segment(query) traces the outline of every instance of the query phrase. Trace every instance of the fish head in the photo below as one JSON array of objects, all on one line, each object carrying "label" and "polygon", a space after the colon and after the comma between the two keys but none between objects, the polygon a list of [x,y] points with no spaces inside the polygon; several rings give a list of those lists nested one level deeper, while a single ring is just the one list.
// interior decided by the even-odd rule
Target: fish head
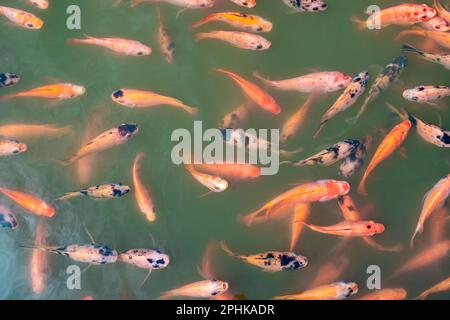
[{"label": "fish head", "polygon": [[260,31],[266,32],[270,32],[272,30],[273,26],[273,24],[269,21],[262,19],[260,21]]},{"label": "fish head", "polygon": [[0,207],[0,228],[7,228],[12,230],[16,229],[16,228],[18,225],[17,219],[14,214],[7,209],[3,207]]},{"label": "fish head", "polygon": [[269,49],[271,47],[271,43],[269,40],[263,39],[262,38],[256,41],[251,41],[250,45],[254,50],[258,50],[260,51]]},{"label": "fish head", "polygon": [[11,142],[10,140],[11,148],[11,154],[18,154],[26,152],[27,148],[27,145],[24,143],[19,142],[14,140],[12,140]]},{"label": "fish head", "polygon": [[336,181],[336,184],[338,188],[338,194],[341,195],[345,195],[349,193],[350,189],[350,184],[348,182],[344,181]]},{"label": "fish head", "polygon": [[237,4],[247,8],[252,8],[256,6],[256,0],[234,0],[235,4],[236,2]]},{"label": "fish head", "polygon": [[196,3],[197,1],[197,6],[201,8],[208,8],[213,6],[215,0],[197,0]]},{"label": "fish head", "polygon": [[3,74],[0,74],[0,81],[3,85],[8,86],[10,86],[18,83],[21,79],[19,75],[12,73],[7,73]]},{"label": "fish head", "polygon": [[117,103],[128,106],[132,106],[128,104],[127,103],[127,93],[126,89],[119,89],[115,91],[114,91],[111,96],[112,100]]},{"label": "fish head", "polygon": [[48,9],[49,5],[49,2],[46,0],[32,0],[31,3],[40,9],[44,10]]},{"label": "fish head", "polygon": [[53,217],[55,214],[55,210],[52,206],[48,205],[45,205],[45,206],[42,211],[42,215],[46,217]]},{"label": "fish head", "polygon": [[216,289],[213,295],[216,296],[220,295],[228,291],[229,285],[227,282],[218,280],[213,280],[214,282],[215,289]]},{"label": "fish head", "polygon": [[229,186],[228,181],[220,177],[213,177],[211,181],[212,181],[211,186],[211,190],[214,192],[222,192],[227,190]]},{"label": "fish head", "polygon": [[372,235],[380,234],[384,232],[385,228],[383,224],[374,222],[375,221],[368,221],[366,224],[365,228],[369,231],[370,231]]},{"label": "fish head", "polygon": [[142,43],[139,43],[136,48],[134,54],[134,55],[139,56],[147,56],[151,54],[152,53],[152,49],[148,46]]},{"label": "fish head", "polygon": [[304,256],[300,255],[295,255],[294,258],[286,267],[289,270],[297,270],[307,266],[308,263],[308,259]]},{"label": "fish head", "polygon": [[419,99],[416,94],[417,89],[408,89],[404,91],[403,91],[402,95],[404,99],[411,101],[417,102]]},{"label": "fish head", "polygon": [[350,283],[344,283],[344,291],[343,295],[346,299],[347,298],[357,293],[359,288],[357,284],[353,282],[348,282]]},{"label": "fish head", "polygon": [[147,258],[147,260],[151,265],[153,269],[162,269],[166,268],[169,264],[170,260],[169,256],[157,250],[152,250],[152,252],[151,257]]},{"label": "fish head", "polygon": [[425,4],[423,4],[421,9],[422,13],[420,16],[423,22],[424,21],[428,21],[435,17],[437,13],[437,11],[436,9]]},{"label": "fish head", "polygon": [[112,189],[114,197],[120,197],[130,192],[130,187],[126,185],[118,184],[113,184],[112,187]]},{"label": "fish head", "polygon": [[86,90],[84,86],[76,85],[72,85],[73,98],[74,97],[80,96],[85,94]]},{"label": "fish head", "polygon": [[118,127],[118,130],[121,137],[126,138],[130,138],[136,134],[139,130],[137,124],[123,124]]},{"label": "fish head", "polygon": [[33,15],[29,15],[27,18],[28,18],[25,24],[24,25],[25,28],[30,29],[41,29],[43,26],[44,25],[44,21]]},{"label": "fish head", "polygon": [[429,30],[441,32],[446,32],[450,30],[450,25],[446,20],[441,17],[437,16],[436,16],[429,20],[430,21],[424,23],[425,28],[429,29]]}]

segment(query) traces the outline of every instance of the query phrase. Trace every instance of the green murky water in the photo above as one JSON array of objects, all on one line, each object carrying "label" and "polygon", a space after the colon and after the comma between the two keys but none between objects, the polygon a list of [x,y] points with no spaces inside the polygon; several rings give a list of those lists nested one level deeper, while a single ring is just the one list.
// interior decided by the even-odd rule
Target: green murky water
[{"label": "green murky water", "polygon": [[[244,101],[242,93],[229,79],[211,71],[217,67],[225,67],[253,80],[251,73],[256,70],[276,78],[286,78],[309,72],[308,68],[344,71],[351,76],[367,68],[373,77],[398,54],[401,43],[393,40],[400,28],[392,27],[377,33],[357,30],[350,20],[351,15],[362,16],[372,0],[329,0],[329,10],[316,14],[286,14],[290,10],[279,0],[259,0],[256,8],[250,11],[272,21],[275,29],[267,36],[274,45],[268,52],[243,51],[216,41],[195,42],[188,25],[210,12],[241,9],[226,1],[220,1],[214,9],[186,11],[176,20],[177,7],[165,4],[160,6],[176,45],[176,57],[173,65],[168,65],[159,53],[156,37],[156,6],[147,4],[131,10],[127,5],[112,7],[113,0],[51,1],[51,7],[43,13],[23,2],[9,0],[2,3],[31,11],[46,21],[42,31],[30,31],[6,25],[3,17],[0,32],[0,56],[1,72],[18,72],[23,78],[19,85],[1,90],[1,94],[21,91],[57,80],[85,85],[88,92],[84,96],[52,106],[43,100],[17,99],[0,103],[0,124],[19,122],[57,123],[74,126],[75,135],[51,139],[41,139],[30,142],[28,153],[0,160],[0,185],[31,192],[51,201],[64,192],[80,188],[72,168],[60,166],[53,161],[67,156],[79,146],[85,129],[95,113],[100,120],[95,133],[126,122],[137,122],[141,130],[129,143],[102,153],[98,158],[94,176],[86,186],[110,182],[131,183],[131,167],[134,155],[141,150],[147,153],[140,173],[151,187],[158,212],[157,222],[148,224],[138,212],[132,195],[109,201],[97,201],[81,198],[56,205],[57,215],[46,221],[46,239],[49,244],[89,243],[89,239],[81,224],[86,224],[96,240],[119,250],[152,246],[149,232],[156,238],[158,247],[170,255],[171,263],[167,269],[154,272],[147,283],[138,289],[146,271],[122,264],[93,267],[82,275],[82,290],[67,290],[66,285],[66,268],[72,262],[60,256],[50,255],[47,286],[41,295],[32,294],[29,278],[30,251],[18,245],[32,245],[37,219],[1,196],[0,203],[8,206],[18,215],[20,226],[15,232],[0,231],[0,299],[78,299],[89,294],[97,299],[120,298],[153,299],[163,291],[202,278],[196,270],[209,241],[226,240],[235,251],[246,253],[288,249],[290,237],[289,219],[258,225],[249,229],[236,221],[237,216],[254,210],[267,200],[290,188],[296,182],[314,179],[337,178],[337,166],[298,168],[283,166],[278,175],[233,185],[228,192],[198,199],[206,190],[194,181],[183,168],[172,165],[170,134],[176,128],[192,128],[194,118],[181,111],[165,107],[143,110],[129,110],[111,102],[110,93],[121,87],[148,89],[177,97],[201,110],[195,119],[202,120],[204,127],[216,127],[223,115]],[[407,159],[395,153],[377,169],[368,183],[370,195],[364,199],[355,192],[361,173],[349,179],[353,189],[351,194],[358,205],[372,204],[376,207],[369,217],[385,223],[387,231],[376,240],[388,245],[400,242],[406,247],[417,221],[423,196],[438,180],[448,174],[448,151],[427,144],[413,131],[406,142]],[[401,76],[402,81],[373,103],[360,122],[349,128],[344,120],[357,112],[355,107],[331,121],[318,141],[311,138],[323,112],[334,102],[339,94],[330,94],[315,104],[305,126],[288,148],[304,147],[309,155],[344,138],[363,138],[375,128],[391,128],[396,122],[384,106],[386,101],[406,108],[425,120],[450,128],[448,110],[405,102],[401,97],[401,88],[425,84],[448,84],[449,74],[440,66],[410,56],[410,63]],[[299,271],[273,274],[264,272],[218,252],[213,261],[216,277],[229,281],[233,292],[245,294],[249,298],[267,299],[273,295],[306,289],[321,266],[335,257],[329,253],[341,240],[305,230],[298,248],[310,261],[308,267]],[[374,264],[381,266],[383,287],[404,287],[410,298],[448,276],[449,259],[392,280],[387,279],[397,267],[429,245],[430,231],[427,227],[414,250],[406,249],[399,253],[385,253],[369,248],[359,240],[351,240],[341,253],[351,262],[340,279],[359,283],[361,294],[366,292],[367,266]],[[121,57],[97,48],[66,45],[66,39],[84,34],[132,38],[151,44],[155,52],[149,57]],[[265,112],[253,112],[247,126],[256,128],[279,128],[285,119],[304,102],[306,95],[271,91],[284,110],[277,118]],[[337,204],[333,202],[313,205],[311,223],[331,224],[342,220]],[[82,30],[71,31],[66,28],[66,7],[71,4],[79,4],[82,16]],[[407,39],[409,43],[418,44],[423,40]],[[449,298],[448,294],[439,294],[435,298]]]}]

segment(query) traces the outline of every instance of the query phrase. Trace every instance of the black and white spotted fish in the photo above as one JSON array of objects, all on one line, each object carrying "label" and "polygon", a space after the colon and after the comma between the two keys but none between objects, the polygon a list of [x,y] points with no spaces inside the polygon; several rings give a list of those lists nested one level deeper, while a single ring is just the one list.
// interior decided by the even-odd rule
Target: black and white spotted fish
[{"label": "black and white spotted fish", "polygon": [[27,145],[16,140],[6,139],[0,139],[0,156],[7,156],[16,155],[25,152],[27,149]]},{"label": "black and white spotted fish", "polygon": [[291,163],[295,166],[302,166],[309,165],[307,166],[317,165],[328,166],[348,157],[358,148],[361,143],[359,140],[351,139],[346,139],[342,141],[337,143],[332,146],[321,151],[306,159],[294,162],[284,162],[287,163]]},{"label": "black and white spotted fish", "polygon": [[446,68],[446,69],[450,70],[450,54],[433,54],[422,51],[410,45],[402,45],[402,50],[407,52],[411,52],[415,53],[419,55],[424,59],[435,63],[440,64]]},{"label": "black and white spotted fish", "polygon": [[326,10],[329,6],[322,0],[283,0],[284,3],[289,7],[295,9],[295,11],[302,12],[317,12]]},{"label": "black and white spotted fish", "polygon": [[362,166],[367,155],[367,151],[366,142],[361,142],[354,152],[350,154],[347,158],[344,159],[340,166],[339,171],[339,175],[345,178],[349,178],[350,177],[359,171]]},{"label": "black and white spotted fish", "polygon": [[151,270],[158,269],[162,269],[166,268],[169,264],[170,260],[169,256],[163,253],[158,250],[146,249],[131,249],[120,253],[118,257],[119,261],[135,266],[139,268]]},{"label": "black and white spotted fish", "polygon": [[431,105],[435,105],[434,101],[450,96],[450,86],[434,85],[422,85],[414,88],[405,90],[402,95],[407,100],[419,103],[426,103]]},{"label": "black and white spotted fish", "polygon": [[8,209],[2,206],[0,206],[0,228],[10,229],[13,230],[17,228],[18,224],[18,222],[16,216]]},{"label": "black and white spotted fish", "polygon": [[14,85],[18,83],[21,79],[19,75],[12,73],[0,73],[0,87],[6,87]]},{"label": "black and white spotted fish", "polygon": [[369,73],[366,71],[362,71],[353,78],[352,81],[346,88],[336,101],[326,112],[321,119],[320,125],[314,136],[315,139],[321,131],[326,123],[330,120],[337,114],[344,111],[354,104],[358,99],[364,92],[367,86],[369,77]]},{"label": "black and white spotted fish", "polygon": [[118,184],[104,184],[90,187],[79,191],[71,192],[66,193],[65,195],[56,200],[65,200],[82,195],[90,197],[96,199],[110,199],[120,197],[130,192],[130,187],[126,185]]},{"label": "black and white spotted fish", "polygon": [[243,122],[247,119],[249,111],[248,107],[244,104],[239,106],[230,112],[226,114],[219,124],[219,129],[228,129],[226,128],[235,129],[242,128]]},{"label": "black and white spotted fish", "polygon": [[261,253],[249,255],[243,255],[237,254],[231,251],[227,245],[222,240],[221,245],[222,249],[229,255],[240,259],[250,264],[261,268],[265,271],[275,272],[293,270],[297,270],[307,266],[308,262],[307,258],[301,255],[291,252],[268,251],[268,252]]},{"label": "black and white spotted fish", "polygon": [[360,110],[355,118],[351,119],[351,122],[355,123],[362,115],[365,111],[369,103],[375,100],[378,96],[380,94],[388,89],[391,85],[400,75],[403,70],[407,64],[408,60],[406,56],[400,56],[395,58],[394,58],[392,62],[385,67],[382,72],[378,75],[370,89],[369,93],[364,102]]},{"label": "black and white spotted fish", "polygon": [[416,129],[417,132],[421,138],[430,143],[439,147],[448,148],[450,147],[450,131],[445,130],[435,125],[430,124],[426,123],[418,118],[409,113],[408,114],[408,118]]}]

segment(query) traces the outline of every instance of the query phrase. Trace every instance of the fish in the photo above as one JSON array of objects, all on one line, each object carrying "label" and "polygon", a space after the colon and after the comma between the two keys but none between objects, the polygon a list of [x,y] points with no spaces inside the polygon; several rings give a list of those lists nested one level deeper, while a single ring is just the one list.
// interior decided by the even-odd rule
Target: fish
[{"label": "fish", "polygon": [[404,3],[379,10],[370,15],[366,21],[362,21],[355,18],[351,19],[358,24],[361,28],[369,26],[376,26],[378,30],[392,25],[403,26],[408,26],[428,21],[437,15],[436,9],[425,4]]},{"label": "fish", "polygon": [[0,97],[0,99],[8,99],[20,97],[27,97],[49,99],[56,99],[61,100],[72,99],[84,95],[86,91],[85,87],[73,84],[67,83],[61,83],[57,84],[46,85],[26,91],[8,95]]},{"label": "fish", "polygon": [[340,278],[345,269],[349,266],[349,260],[345,257],[341,256],[337,258],[333,258],[330,262],[323,265],[320,268],[317,272],[315,277],[310,286],[312,288],[313,288],[329,283],[333,282]]},{"label": "fish", "polygon": [[6,139],[0,139],[0,157],[5,156],[10,156],[19,154],[23,153],[27,151],[27,145],[16,140]]},{"label": "fish", "polygon": [[117,261],[118,255],[117,251],[105,245],[101,244],[73,244],[66,246],[34,246],[29,248],[37,249],[48,252],[65,256],[77,262],[86,263],[90,265],[102,265],[114,263]]},{"label": "fish", "polygon": [[0,125],[0,136],[8,137],[12,137],[22,139],[34,138],[47,137],[59,137],[65,135],[72,134],[73,130],[71,125],[64,126],[60,126],[57,124],[52,123],[46,124],[42,124],[12,123],[10,124]]},{"label": "fish", "polygon": [[21,78],[20,76],[14,73],[6,72],[8,73],[0,73],[0,87],[7,87],[12,86],[20,82]]},{"label": "fish", "polygon": [[229,0],[233,3],[243,7],[249,8],[253,8],[255,7],[257,3],[256,0]]},{"label": "fish", "polygon": [[345,220],[345,221],[329,226],[321,226],[299,222],[312,230],[320,233],[339,236],[344,237],[363,237],[372,236],[383,233],[385,229],[384,225],[380,223],[377,223],[371,220],[369,221],[351,221]]},{"label": "fish", "polygon": [[[46,252],[38,249],[33,249],[30,262],[30,276],[32,291],[36,294],[41,294],[45,290],[48,274],[48,263],[47,259]],[[45,246],[45,231],[43,222],[42,220],[38,222],[36,227],[35,246]]]},{"label": "fish", "polygon": [[435,125],[429,124],[412,115],[411,113],[408,113],[408,117],[416,129],[417,132],[422,139],[434,145],[439,147],[446,148],[450,147],[450,131],[446,130]]},{"label": "fish", "polygon": [[415,102],[420,103],[427,103],[433,105],[435,104],[432,102],[450,96],[450,86],[432,85],[422,85],[414,88],[405,90],[402,95],[404,99]]},{"label": "fish", "polygon": [[152,3],[163,2],[169,3],[173,5],[179,6],[187,8],[208,8],[213,6],[215,0],[131,0],[131,6],[132,8],[146,2]]},{"label": "fish", "polygon": [[122,124],[121,126],[115,127],[103,132],[99,135],[80,148],[75,154],[66,159],[62,160],[62,164],[70,164],[88,155],[94,154],[111,148],[117,145],[123,144],[130,140],[139,130],[137,124]]},{"label": "fish", "polygon": [[344,91],[330,108],[324,114],[321,119],[320,124],[318,129],[312,137],[317,138],[319,134],[327,122],[331,120],[335,115],[344,111],[356,103],[360,96],[364,93],[368,83],[369,75],[368,71],[362,71],[352,79],[352,82],[346,87]]},{"label": "fish", "polygon": [[205,39],[215,39],[224,41],[230,44],[235,47],[242,49],[259,51],[268,50],[271,46],[271,42],[265,38],[261,36],[245,32],[227,31],[212,31],[210,32],[199,33],[195,36],[196,41],[201,41]]},{"label": "fish", "polygon": [[214,176],[209,174],[200,172],[196,170],[194,165],[190,164],[185,164],[185,167],[190,174],[201,184],[206,187],[212,192],[223,192],[227,190],[229,186],[228,181],[218,176]]},{"label": "fish", "polygon": [[312,106],[314,99],[313,95],[311,95],[298,110],[291,115],[284,123],[281,130],[280,137],[280,143],[285,145],[288,141],[290,139],[296,135],[304,124],[305,124],[307,116]]},{"label": "fish", "polygon": [[250,180],[255,179],[261,176],[261,168],[255,165],[248,164],[232,163],[195,163],[194,165],[197,170],[201,172],[207,173],[213,175],[226,179],[235,180]]},{"label": "fish", "polygon": [[426,30],[442,32],[446,32],[450,30],[450,26],[448,22],[440,16],[436,16],[431,19],[431,20],[424,22],[420,23],[420,26]]},{"label": "fish", "polygon": [[415,256],[404,264],[399,268],[392,274],[391,278],[397,277],[402,274],[413,271],[417,269],[425,267],[447,256],[450,249],[450,240],[444,240],[430,246]]},{"label": "fish", "polygon": [[278,207],[284,205],[288,202],[293,202],[297,204],[304,203],[321,202],[325,202],[346,194],[350,191],[350,186],[346,181],[326,180],[319,180],[315,181],[303,183],[285,192],[269,201],[257,210],[242,217],[242,221],[248,226],[251,226],[253,220],[263,212],[265,212],[267,217]]},{"label": "fish", "polygon": [[244,105],[240,105],[234,109],[230,112],[226,114],[219,124],[219,129],[236,129],[241,128],[243,123],[248,117],[249,109],[247,105],[243,104]]},{"label": "fish", "polygon": [[428,296],[435,293],[442,292],[450,290],[450,277],[448,277],[430,288],[421,293],[416,299],[421,300],[428,298]]},{"label": "fish", "polygon": [[5,207],[0,205],[0,228],[14,230],[18,227],[18,221],[14,213],[12,213],[9,209]]},{"label": "fish", "polygon": [[118,257],[118,261],[126,263],[135,266],[139,268],[151,270],[157,270],[166,268],[169,264],[170,260],[169,256],[163,253],[158,250],[146,249],[130,249],[119,253]]},{"label": "fish", "polygon": [[407,293],[406,289],[400,288],[396,288],[390,289],[383,289],[375,290],[371,293],[365,295],[359,298],[358,300],[402,300],[406,299]]},{"label": "fish", "polygon": [[369,90],[369,92],[363,104],[357,114],[353,119],[349,119],[351,123],[356,123],[365,111],[368,105],[376,99],[379,95],[387,90],[400,76],[402,72],[407,65],[409,59],[405,56],[398,56],[392,60],[392,62],[387,65],[377,77],[372,85]]},{"label": "fish", "polygon": [[450,54],[434,54],[425,52],[418,49],[410,45],[407,44],[402,46],[402,50],[407,52],[411,52],[415,53],[419,55],[424,59],[435,63],[440,64],[446,68],[448,70],[450,70]]},{"label": "fish", "polygon": [[192,115],[194,115],[197,113],[197,109],[189,106],[185,104],[181,101],[175,98],[158,94],[154,92],[141,90],[131,89],[126,89],[122,88],[113,92],[111,97],[113,101],[121,105],[131,108],[145,108],[157,106],[162,105],[166,105],[175,107],[183,110]]},{"label": "fish", "polygon": [[295,206],[295,208],[294,213],[292,217],[291,230],[291,237],[289,249],[291,251],[293,251],[302,231],[304,227],[305,226],[299,222],[305,222],[309,216],[311,211],[311,206],[308,204],[299,204]]},{"label": "fish", "polygon": [[144,153],[140,152],[136,154],[134,160],[133,167],[132,171],[133,183],[135,198],[137,204],[140,212],[144,215],[149,222],[154,222],[156,219],[156,212],[153,201],[146,186],[144,184],[139,175],[139,164],[140,160],[144,157]]},{"label": "fish", "polygon": [[18,191],[1,187],[0,188],[0,192],[4,195],[9,198],[23,208],[39,216],[48,217],[53,217],[55,214],[55,209],[49,204],[43,200],[33,195]]},{"label": "fish", "polygon": [[255,84],[249,81],[230,71],[222,69],[216,69],[217,72],[223,73],[235,81],[237,85],[241,88],[247,97],[253,102],[263,109],[275,115],[277,115],[281,112],[281,108],[274,98],[261,88]]},{"label": "fish", "polygon": [[438,15],[444,19],[449,23],[450,23],[450,11],[446,10],[439,0],[433,0],[433,4],[435,9],[436,9]]},{"label": "fish", "polygon": [[308,166],[317,165],[328,166],[333,164],[341,160],[346,158],[355,152],[355,151],[359,146],[361,142],[355,139],[345,139],[303,160],[295,161],[296,162],[289,161],[285,161],[285,163],[291,163],[295,166]]},{"label": "fish", "polygon": [[343,299],[348,298],[358,292],[358,285],[353,282],[335,282],[330,284],[324,285],[302,292],[291,294],[273,297],[272,299],[277,300],[339,300]]},{"label": "fish", "polygon": [[30,3],[40,9],[44,10],[48,9],[49,5],[49,1],[47,0],[28,0]]},{"label": "fish", "polygon": [[161,52],[164,57],[169,64],[173,63],[174,57],[175,48],[175,44],[171,37],[162,17],[161,12],[159,6],[157,11],[159,24],[158,27],[157,36]]},{"label": "fish", "polygon": [[95,199],[111,199],[121,197],[130,192],[130,187],[126,185],[111,183],[113,184],[105,184],[93,186],[82,190],[73,192],[69,192],[65,194],[57,199],[59,201],[67,200],[81,195],[89,197]]},{"label": "fish", "polygon": [[9,7],[4,6],[0,6],[0,14],[4,16],[11,22],[16,25],[26,29],[35,30],[41,29],[44,25],[44,21],[32,14],[28,12],[21,10]]},{"label": "fish", "polygon": [[331,93],[345,88],[352,82],[352,78],[341,72],[327,71],[325,72],[317,72],[285,80],[270,80],[262,76],[257,72],[253,73],[253,75],[267,86],[278,90],[287,91],[297,91],[303,93],[314,93],[318,94],[323,93]]},{"label": "fish", "polygon": [[223,240],[220,244],[222,249],[230,256],[235,257],[248,263],[255,266],[259,267],[265,271],[274,272],[297,270],[303,268],[307,266],[308,262],[307,258],[301,255],[291,252],[268,251],[262,253],[246,255],[237,254],[231,251]]},{"label": "fish", "polygon": [[410,246],[413,247],[414,245],[414,240],[417,235],[422,233],[424,225],[429,216],[435,212],[443,207],[446,201],[450,195],[450,174],[445,177],[439,180],[433,187],[430,191],[428,191],[424,197],[423,205],[416,228],[410,242]]},{"label": "fish", "polygon": [[387,134],[378,147],[369,164],[362,178],[358,187],[359,194],[367,195],[366,182],[369,176],[376,167],[382,162],[392,155],[392,153],[400,147],[406,139],[411,128],[413,124],[408,120],[404,120],[397,125]]},{"label": "fish", "polygon": [[295,9],[295,11],[302,12],[316,12],[325,11],[328,7],[328,5],[322,0],[283,0],[284,3],[289,7]]},{"label": "fish", "polygon": [[413,29],[411,30],[405,30],[399,33],[395,39],[396,40],[408,35],[413,35],[425,37],[431,40],[441,46],[447,49],[450,49],[450,33],[448,32],[432,31]]},{"label": "fish", "polygon": [[85,39],[76,39],[74,38],[68,39],[68,44],[73,45],[81,45],[79,44],[99,46],[106,48],[116,53],[128,56],[149,56],[152,52],[152,48],[146,45],[139,41],[122,38],[101,38],[93,37],[88,35],[84,35]]},{"label": "fish", "polygon": [[273,26],[271,22],[261,17],[244,13],[232,12],[221,12],[219,13],[213,13],[198,21],[192,24],[191,27],[194,29],[211,22],[223,22],[231,26],[240,30],[251,32],[270,32]]},{"label": "fish", "polygon": [[227,292],[229,286],[227,282],[218,280],[203,280],[184,285],[178,288],[167,291],[162,294],[158,299],[167,299],[175,297],[181,297],[204,298],[214,298],[223,294]]}]

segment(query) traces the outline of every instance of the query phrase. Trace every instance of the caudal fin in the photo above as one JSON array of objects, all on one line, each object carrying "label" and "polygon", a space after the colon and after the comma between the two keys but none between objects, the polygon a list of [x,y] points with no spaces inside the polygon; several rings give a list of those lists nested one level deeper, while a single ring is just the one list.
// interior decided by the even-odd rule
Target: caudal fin
[{"label": "caudal fin", "polygon": [[267,86],[271,86],[272,85],[272,81],[269,80],[264,77],[259,73],[255,71],[254,73],[253,71],[253,76],[262,82],[263,82],[263,84]]},{"label": "caudal fin", "polygon": [[57,201],[62,201],[70,199],[76,197],[80,195],[80,192],[76,191],[77,192],[69,192],[60,197],[54,200]]},{"label": "caudal fin", "polygon": [[71,45],[77,45],[84,44],[86,40],[84,39],[69,38],[67,41],[68,44]]},{"label": "caudal fin", "polygon": [[355,16],[352,16],[351,19],[352,22],[355,23],[358,30],[362,30],[366,28],[367,28],[367,21],[362,20]]},{"label": "caudal fin", "polygon": [[415,238],[417,235],[422,233],[423,231],[423,226],[418,226],[415,231],[410,241],[410,247],[413,248],[414,248],[414,242]]},{"label": "caudal fin", "polygon": [[362,195],[367,196],[368,194],[366,187],[366,177],[364,176],[361,181],[359,185],[358,186],[358,193],[360,193]]},{"label": "caudal fin", "polygon": [[209,22],[211,19],[210,17],[206,17],[191,24],[191,29],[195,29]]},{"label": "caudal fin", "polygon": [[418,54],[423,55],[423,52],[412,46],[408,44],[404,44],[404,46],[403,44],[401,48],[402,50],[402,51],[418,53]]},{"label": "caudal fin", "polygon": [[221,249],[225,251],[228,255],[233,256],[237,256],[227,245],[225,242],[226,241],[220,241],[220,245]]},{"label": "caudal fin", "polygon": [[316,131],[313,136],[314,140],[315,139],[317,138],[324,127],[327,121],[323,121],[325,122],[321,122],[318,129]]},{"label": "caudal fin", "polygon": [[197,42],[199,42],[203,40],[208,38],[209,37],[209,33],[197,33],[195,36],[196,43]]},{"label": "caudal fin", "polygon": [[265,210],[265,208],[260,208],[262,209],[258,209],[258,210],[243,216],[240,216],[239,219],[243,224],[249,227],[252,225],[253,221],[261,212]]},{"label": "caudal fin", "polygon": [[198,109],[193,107],[188,106],[184,104],[180,104],[180,107],[187,112],[192,115],[196,115],[198,113]]}]

